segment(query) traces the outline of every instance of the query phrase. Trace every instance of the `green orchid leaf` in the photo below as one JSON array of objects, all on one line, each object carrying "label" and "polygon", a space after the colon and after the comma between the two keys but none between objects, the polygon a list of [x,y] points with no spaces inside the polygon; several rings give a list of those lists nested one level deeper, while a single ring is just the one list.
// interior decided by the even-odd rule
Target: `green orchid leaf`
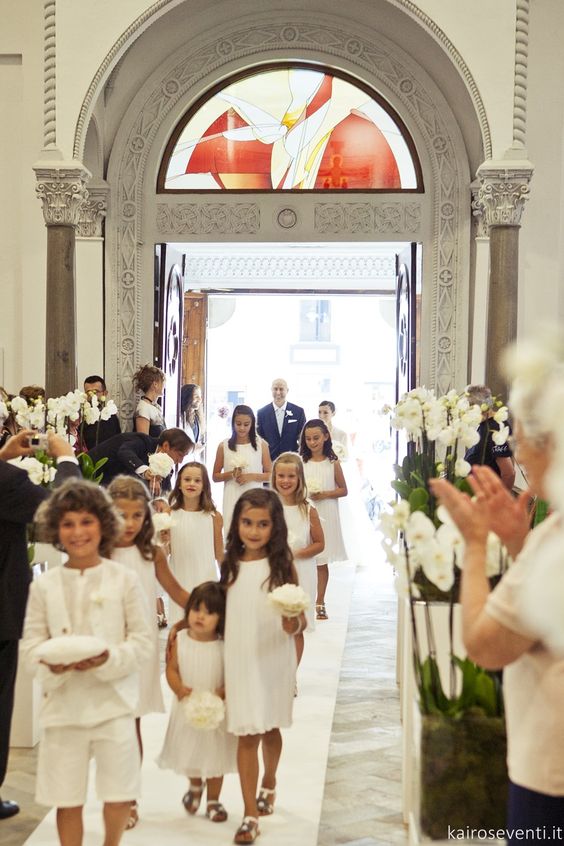
[{"label": "green orchid leaf", "polygon": [[411,512],[418,511],[422,511],[426,512],[429,501],[429,494],[425,488],[422,486],[412,490],[408,497],[408,501],[410,506]]}]

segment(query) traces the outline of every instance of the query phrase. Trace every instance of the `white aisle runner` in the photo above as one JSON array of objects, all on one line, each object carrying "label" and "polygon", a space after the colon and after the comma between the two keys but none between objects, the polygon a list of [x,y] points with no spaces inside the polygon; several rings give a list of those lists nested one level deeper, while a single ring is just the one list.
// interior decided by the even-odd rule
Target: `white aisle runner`
[{"label": "white aisle runner", "polygon": [[[270,846],[316,846],[323,795],[328,751],[354,577],[354,566],[349,563],[332,566],[327,598],[328,621],[318,623],[316,631],[306,637],[304,656],[298,672],[298,696],[295,701],[293,727],[284,731],[284,747],[279,769],[275,814],[260,821],[261,837],[258,842]],[[215,825],[204,817],[205,798],[197,815],[191,818],[185,811],[180,801],[187,788],[187,780],[171,772],[159,769],[154,760],[160,751],[167,724],[168,715],[152,715],[141,719],[144,744],[143,784],[139,823],[135,829],[125,833],[122,842],[125,846],[201,846],[230,843],[242,817],[242,802],[237,774],[226,776],[221,798],[230,815],[227,822]],[[84,812],[85,831],[84,846],[99,846],[103,838],[101,807],[95,796],[93,774],[91,772],[89,797]],[[58,842],[55,820],[55,812],[51,810],[26,843],[30,846],[56,846]],[[166,706],[170,707],[171,693],[163,676],[162,682]]]}]

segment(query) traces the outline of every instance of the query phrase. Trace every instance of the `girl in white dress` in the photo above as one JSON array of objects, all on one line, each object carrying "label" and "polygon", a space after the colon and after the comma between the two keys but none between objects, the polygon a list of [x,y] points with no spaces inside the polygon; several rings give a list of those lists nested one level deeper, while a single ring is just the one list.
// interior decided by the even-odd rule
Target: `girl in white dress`
[{"label": "girl in white dress", "polygon": [[[244,493],[236,504],[222,568],[221,582],[227,586],[225,641],[225,676],[228,731],[238,736],[238,766],[244,805],[244,818],[234,837],[234,843],[253,843],[259,833],[258,816],[270,815],[274,811],[276,772],[282,748],[281,728],[291,726],[296,670],[296,653],[294,637],[302,632],[306,624],[304,613],[297,618],[281,617],[268,600],[268,592],[286,583],[298,584],[298,580],[287,538],[287,530],[281,500],[272,490],[256,489]],[[264,771],[258,796],[258,750],[262,743]]]},{"label": "girl in white dress", "polygon": [[305,423],[300,440],[300,451],[305,467],[305,477],[309,497],[315,502],[321,520],[325,538],[325,548],[317,558],[317,583],[316,620],[328,620],[325,604],[325,594],[329,578],[329,563],[346,559],[347,555],[343,541],[338,508],[338,499],[347,495],[347,487],[341,465],[333,449],[330,433],[324,422],[319,419],[313,419]]},{"label": "girl in white dress", "polygon": [[[217,581],[219,577],[218,565],[223,558],[222,516],[217,511],[211,495],[211,485],[206,467],[198,462],[188,462],[181,469],[170,497],[172,522],[170,531],[171,553],[171,568],[175,576],[185,589],[190,591],[197,585],[207,581]],[[184,618],[184,607],[171,606],[169,615],[172,624]]]},{"label": "girl in white dress", "polygon": [[[157,580],[167,593],[179,604],[186,604],[190,594],[181,587],[169,569],[164,551],[153,543],[154,533],[149,495],[146,487],[141,481],[129,476],[117,476],[107,490],[125,522],[125,529],[112,553],[112,560],[119,562],[138,574],[146,601],[147,620],[150,625],[153,648],[140,667],[140,689],[138,705],[135,713],[137,735],[141,757],[143,753],[140,718],[148,713],[164,711],[160,680],[158,645],[158,623],[155,611],[157,592]],[[127,828],[133,828],[138,820],[137,804],[133,802]]]},{"label": "girl in white dress", "polygon": [[223,634],[225,619],[225,588],[216,582],[205,582],[194,589],[186,608],[185,621],[187,628],[179,631],[167,658],[166,674],[168,683],[175,695],[163,748],[157,760],[160,767],[172,770],[189,778],[189,788],[181,801],[189,814],[195,814],[200,806],[205,780],[207,791],[206,815],[213,823],[227,820],[227,812],[219,800],[224,774],[237,771],[236,757],[237,741],[233,735],[227,734],[224,722],[216,729],[206,731],[190,727],[183,713],[182,702],[195,690],[208,690],[225,699],[224,676]]},{"label": "girl in white dress", "polygon": [[263,482],[270,480],[271,460],[267,443],[257,436],[255,416],[251,408],[245,405],[237,405],[232,414],[232,436],[221,443],[218,448],[213,469],[213,482],[224,482],[223,509],[224,533],[227,540],[234,508],[238,498],[247,490],[261,487]]},{"label": "girl in white dress", "polygon": [[[284,514],[288,530],[288,543],[293,554],[300,585],[310,597],[311,603],[306,611],[307,631],[313,631],[315,627],[315,611],[313,607],[317,589],[317,571],[315,557],[323,551],[325,542],[323,532],[317,511],[307,500],[306,487],[303,462],[298,454],[288,452],[281,455],[274,461],[271,486],[279,495],[283,504]],[[304,642],[303,634],[296,635],[298,665],[303,654]]]}]

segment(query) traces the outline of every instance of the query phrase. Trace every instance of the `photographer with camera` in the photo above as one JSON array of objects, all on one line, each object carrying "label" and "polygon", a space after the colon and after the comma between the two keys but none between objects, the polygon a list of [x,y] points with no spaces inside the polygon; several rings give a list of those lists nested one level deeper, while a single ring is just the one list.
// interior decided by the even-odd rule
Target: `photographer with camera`
[{"label": "photographer with camera", "polygon": [[[23,430],[11,437],[0,450],[0,695],[0,788],[4,780],[7,767],[11,721],[18,656],[18,641],[21,637],[31,573],[28,562],[26,528],[33,520],[37,508],[49,494],[49,490],[31,482],[26,471],[8,462],[15,458],[32,455],[38,449],[43,448],[57,460],[58,468],[54,483],[56,487],[71,477],[81,478],[81,473],[72,448],[63,438],[53,433],[44,435],[28,430]],[[16,803],[0,799],[0,820],[13,816],[20,810]]]}]

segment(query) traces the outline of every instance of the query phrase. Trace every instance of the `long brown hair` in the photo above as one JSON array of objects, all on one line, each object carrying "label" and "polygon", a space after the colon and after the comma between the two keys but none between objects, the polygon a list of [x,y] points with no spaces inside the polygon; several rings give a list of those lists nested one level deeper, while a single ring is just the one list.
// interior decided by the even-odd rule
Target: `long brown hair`
[{"label": "long brown hair", "polygon": [[184,470],[191,468],[198,468],[201,472],[203,485],[199,500],[199,509],[207,513],[215,513],[217,510],[211,494],[211,486],[208,471],[203,463],[195,461],[185,463],[182,467],[179,472],[173,489],[170,495],[169,500],[172,510],[178,510],[183,508],[183,495],[180,488],[181,480]]},{"label": "long brown hair", "polygon": [[235,427],[235,418],[239,415],[249,416],[251,419],[251,426],[249,430],[249,440],[254,450],[257,450],[257,444],[256,421],[253,410],[247,405],[240,404],[235,407],[232,416],[232,433],[227,445],[230,451],[236,451],[237,447],[237,433]]},{"label": "long brown hair", "polygon": [[307,499],[307,490],[303,462],[301,458],[297,453],[289,452],[285,452],[277,457],[272,467],[271,480],[271,488],[278,493],[279,492],[276,486],[276,469],[279,464],[289,464],[296,468],[298,479],[298,485],[295,492],[295,503],[299,508],[301,513],[306,517],[309,513],[309,505]]},{"label": "long brown hair", "polygon": [[270,538],[266,545],[266,550],[270,571],[268,582],[269,590],[287,583],[298,583],[293,564],[293,557],[287,541],[287,529],[280,497],[273,491],[261,488],[256,488],[243,493],[236,503],[226,542],[225,556],[221,566],[221,583],[229,586],[236,581],[240,566],[240,558],[245,548],[239,536],[239,520],[244,510],[251,508],[267,508],[272,522],[272,530]]},{"label": "long brown hair", "polygon": [[325,423],[320,419],[310,419],[304,426],[301,433],[299,447],[299,453],[305,464],[311,459],[312,453],[306,442],[305,434],[307,429],[319,428],[324,435],[329,435],[323,444],[323,455],[333,461],[337,461],[338,457],[333,449],[331,435],[329,430]]},{"label": "long brown hair", "polygon": [[120,475],[116,477],[108,487],[108,492],[114,503],[118,498],[142,503],[144,507],[144,519],[140,530],[134,540],[134,544],[139,550],[144,560],[154,560],[155,547],[153,542],[154,530],[150,505],[150,497],[146,486],[140,481],[131,476]]}]

